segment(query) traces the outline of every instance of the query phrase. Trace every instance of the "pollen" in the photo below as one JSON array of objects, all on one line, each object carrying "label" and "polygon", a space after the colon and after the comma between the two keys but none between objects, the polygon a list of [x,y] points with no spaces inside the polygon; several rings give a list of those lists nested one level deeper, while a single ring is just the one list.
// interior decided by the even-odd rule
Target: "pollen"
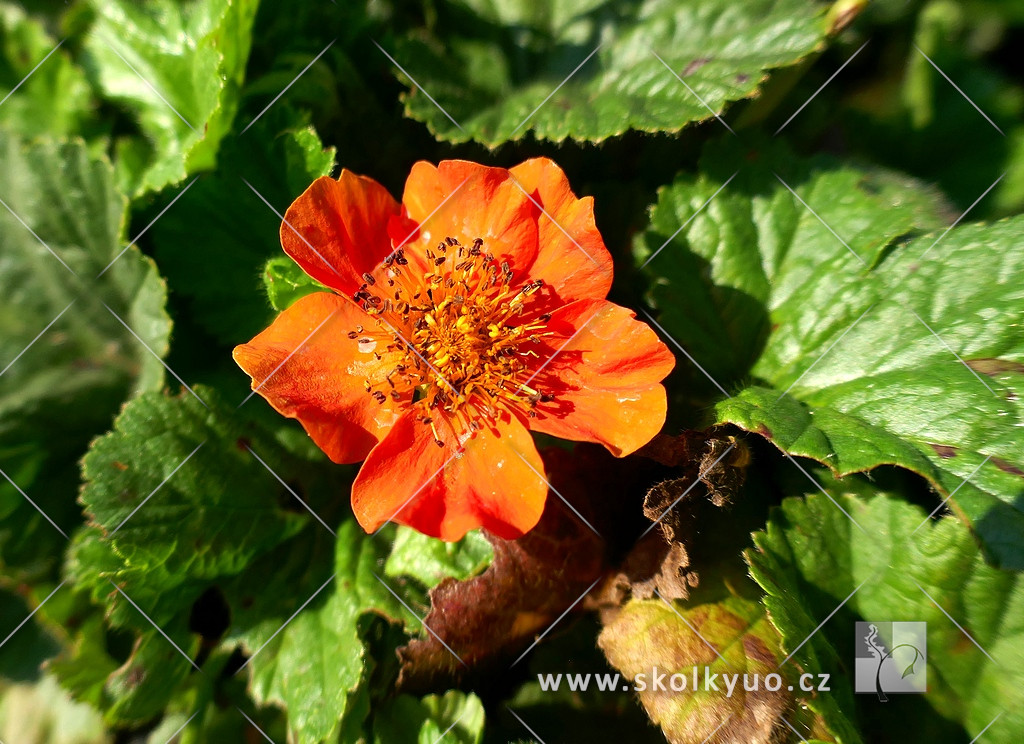
[{"label": "pollen", "polygon": [[482,239],[477,238],[468,246],[449,236],[432,248],[424,249],[424,271],[414,269],[402,248],[389,255],[375,275],[363,275],[364,283],[352,297],[374,321],[374,328],[359,328],[348,334],[360,347],[388,360],[389,371],[379,383],[366,379],[363,387],[377,403],[409,397],[420,410],[419,421],[431,428],[435,441],[442,446],[433,416],[445,415],[461,438],[496,420],[503,410],[534,417],[537,404],[553,400],[553,396],[534,387],[531,358],[539,358],[535,346],[552,333],[546,329],[551,316],[541,312],[536,294],[544,287],[542,280],[518,282],[513,267],[484,251]]}]

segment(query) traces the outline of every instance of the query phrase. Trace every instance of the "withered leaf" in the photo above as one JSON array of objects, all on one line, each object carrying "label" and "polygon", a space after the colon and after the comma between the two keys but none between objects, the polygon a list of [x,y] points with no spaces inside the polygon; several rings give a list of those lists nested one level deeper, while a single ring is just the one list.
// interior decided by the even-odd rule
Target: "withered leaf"
[{"label": "withered leaf", "polygon": [[699,576],[692,564],[694,543],[700,525],[706,523],[708,513],[731,503],[733,496],[743,484],[750,453],[739,439],[709,431],[688,431],[676,436],[661,435],[641,450],[641,454],[662,464],[675,467],[677,475],[654,485],[647,493],[643,507],[644,515],[657,526],[637,543],[624,560],[618,575],[602,590],[601,603],[602,608],[615,608],[628,598],[647,599],[658,593],[668,599],[685,599],[698,584]]},{"label": "withered leaf", "polygon": [[[398,650],[402,667],[398,685],[402,691],[420,693],[456,686],[481,686],[491,677],[501,677],[519,655],[609,569],[623,540],[631,544],[642,529],[640,472],[651,465],[642,461],[618,460],[596,445],[579,445],[571,452],[552,448],[542,453],[550,483],[579,513],[579,517],[552,492],[539,524],[525,536],[512,542],[487,535],[494,549],[494,560],[482,574],[462,582],[447,578],[430,592],[431,609],[424,621],[431,631]],[[573,609],[580,612],[589,605],[581,600]]]},{"label": "withered leaf", "polygon": [[[598,640],[610,663],[630,680],[639,683],[642,674],[645,689],[637,691],[641,702],[653,722],[658,723],[671,744],[699,744],[712,738],[718,744],[780,744],[793,736],[783,717],[796,721],[792,696],[784,679],[776,691],[767,690],[762,683],[756,691],[744,690],[744,676],[760,675],[761,680],[774,671],[781,656],[778,636],[759,603],[731,596],[723,601],[690,607],[678,602],[671,605],[662,599],[634,600],[625,605],[604,628]],[[726,675],[733,679],[732,694],[728,696]],[[683,676],[675,680],[677,690],[672,687],[674,674]],[[698,684],[694,690],[694,668]],[[664,675],[657,685],[658,674]],[[680,683],[685,678],[685,690]]]}]

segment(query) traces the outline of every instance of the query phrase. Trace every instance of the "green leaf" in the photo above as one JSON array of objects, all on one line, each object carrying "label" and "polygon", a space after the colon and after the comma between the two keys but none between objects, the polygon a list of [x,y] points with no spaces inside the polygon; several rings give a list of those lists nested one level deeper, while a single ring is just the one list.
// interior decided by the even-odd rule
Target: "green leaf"
[{"label": "green leaf", "polygon": [[[222,403],[212,389],[197,388],[205,403],[186,393],[174,398],[152,392],[130,403],[115,422],[113,431],[96,440],[83,461],[84,486],[81,499],[94,525],[102,531],[102,541],[117,559],[115,564],[90,540],[78,546],[79,563],[93,568],[99,598],[109,594],[111,578],[159,624],[175,618],[200,594],[202,583],[242,574],[253,560],[296,533],[306,521],[306,511],[291,492],[302,487],[282,484],[296,481],[309,464],[286,455],[272,436]],[[115,620],[135,611],[120,602]],[[119,564],[115,573],[108,568]]]},{"label": "green leaf", "polygon": [[[785,150],[762,149],[751,164],[713,148],[707,176],[681,178],[661,192],[650,229],[638,242],[639,254],[652,253],[739,169],[737,177],[651,260],[652,302],[662,310],[659,322],[733,395],[715,405],[716,423],[733,423],[764,436],[790,454],[815,458],[841,476],[892,463],[926,477],[945,496],[957,490],[949,505],[972,526],[997,563],[1024,567],[1024,518],[1018,498],[1024,479],[1020,455],[1024,447],[1024,338],[1017,321],[1024,307],[1024,253],[1014,249],[1024,235],[1024,220],[1014,219],[990,225],[970,225],[914,237],[915,228],[935,228],[940,204],[910,183],[903,183],[821,160],[785,164]],[[776,171],[810,208],[805,207],[775,175]]]},{"label": "green leaf", "polygon": [[478,744],[482,741],[485,715],[483,703],[474,695],[453,690],[441,695],[430,695],[420,699],[405,695],[401,695],[386,703],[375,716],[374,744],[405,744],[412,741],[421,744],[434,744],[441,739],[462,744]]},{"label": "green leaf", "polygon": [[263,276],[264,286],[271,306],[276,312],[284,311],[299,299],[314,292],[331,291],[307,274],[289,256],[279,256],[270,259],[264,267]]},{"label": "green leaf", "polygon": [[[182,685],[194,670],[187,659],[159,633],[148,631],[139,636],[130,656],[122,666],[112,672],[105,681],[104,692],[110,702],[110,707],[105,713],[106,720],[116,724],[133,723],[138,724],[152,719],[160,714],[166,706],[170,695]],[[181,629],[164,624],[164,632],[182,637]],[[198,640],[185,647],[181,650],[193,655],[198,647]]]},{"label": "green leaf", "polygon": [[942,225],[940,198],[909,179],[901,180],[886,172],[843,166],[829,157],[801,160],[783,143],[760,144],[751,150],[739,149],[730,140],[711,143],[700,162],[700,175],[682,175],[661,190],[650,214],[650,226],[636,239],[635,252],[653,279],[649,300],[659,310],[658,321],[727,390],[747,376],[765,351],[774,309],[785,302],[810,304],[800,291],[800,282],[820,274],[823,283],[836,275],[855,274],[862,264],[777,180],[776,172],[870,265],[893,240],[920,226],[936,229]]},{"label": "green leaf", "polygon": [[[782,718],[788,718],[793,696],[781,680],[779,690],[772,692],[762,686],[758,691],[744,692],[742,682],[744,675],[765,677],[774,672],[780,659],[779,638],[759,603],[736,597],[693,606],[678,601],[671,604],[661,599],[631,600],[615,613],[602,631],[598,642],[610,661],[632,684],[652,721],[661,726],[669,741],[679,744],[699,744],[719,732],[725,740],[748,741],[797,741]],[[860,741],[854,736],[841,739],[846,743]],[[801,726],[794,716],[791,725]]]},{"label": "green leaf", "polygon": [[225,0],[201,1],[147,0],[141,3],[124,0],[92,0],[97,16],[85,43],[102,92],[108,98],[122,104],[136,116],[143,138],[124,139],[119,147],[119,176],[129,194],[139,195],[183,180],[191,172],[212,168],[220,140],[229,129],[238,106],[238,99],[251,44],[251,33],[258,0]]},{"label": "green leaf", "polygon": [[426,588],[432,588],[448,576],[460,581],[467,579],[483,571],[493,560],[493,549],[485,537],[478,531],[469,532],[462,540],[452,543],[430,537],[404,526],[399,526],[391,552],[385,565],[386,575],[393,577],[406,576],[416,579]]},{"label": "green leaf", "polygon": [[[0,157],[6,173],[0,196],[8,207],[0,210],[0,275],[6,293],[0,312],[0,448],[0,468],[66,532],[77,522],[80,514],[73,497],[78,475],[72,464],[83,452],[89,438],[108,428],[114,413],[127,397],[163,386],[164,370],[157,356],[167,352],[171,324],[165,310],[166,288],[152,261],[124,243],[126,200],[116,189],[111,164],[90,155],[81,142],[56,143],[45,139],[29,146],[0,132]],[[5,480],[0,481],[0,563],[25,566],[48,556],[50,566],[66,539]]]},{"label": "green leaf", "polygon": [[[75,587],[88,592],[95,603],[106,607],[111,626],[136,631],[135,646],[126,662],[115,670],[99,651],[95,628],[84,627],[57,668],[64,683],[83,697],[101,703],[110,722],[139,724],[161,713],[193,668],[172,642],[191,657],[199,647],[198,634],[216,639],[230,618],[232,606],[223,599],[225,618],[195,625],[196,611],[211,594],[223,598],[221,588],[249,574],[253,563],[296,534],[310,520],[300,498],[331,518],[319,501],[326,487],[315,464],[290,454],[270,432],[222,403],[214,390],[198,387],[202,402],[188,392],[173,398],[157,393],[145,394],[127,405],[110,433],[96,440],[83,461],[84,486],[81,498],[92,524],[76,536],[67,560],[67,574]],[[169,636],[170,641],[151,627],[151,621]],[[216,613],[205,609],[200,617]]]},{"label": "green leaf", "polygon": [[[128,404],[109,434],[97,440],[83,462],[86,484],[81,498],[95,526],[77,535],[67,563],[69,579],[107,609],[111,625],[136,631],[136,648],[121,669],[101,673],[101,679],[81,668],[95,661],[97,638],[84,628],[73,653],[59,663],[60,676],[83,695],[97,698],[97,682],[103,681],[98,697],[112,722],[140,722],[161,713],[187,678],[191,665],[148,622],[154,622],[191,657],[199,646],[196,633],[224,633],[195,626],[196,609],[213,591],[225,608],[228,648],[240,643],[252,652],[274,639],[251,660],[252,689],[261,702],[283,702],[300,741],[322,741],[344,712],[347,698],[360,686],[366,663],[357,622],[368,609],[399,618],[402,608],[372,574],[381,572],[389,543],[386,535],[371,543],[350,518],[342,524],[337,543],[336,585],[296,616],[280,634],[274,634],[330,575],[335,540],[329,531],[340,486],[331,476],[350,470],[308,461],[289,453],[271,433],[221,403],[215,390],[196,388],[208,406],[187,393],[175,398],[150,393]],[[309,518],[300,498],[325,519],[325,524]],[[339,655],[337,664],[323,660],[324,647]]]},{"label": "green leaf", "polygon": [[[334,149],[326,149],[305,118],[282,105],[275,107],[245,134],[225,140],[220,156],[218,170],[202,177],[168,212],[168,216],[153,227],[155,252],[177,292],[186,298],[196,321],[225,345],[242,344],[268,325],[275,313],[260,291],[260,277],[269,258],[288,259],[281,251],[279,235],[281,222],[274,210],[283,215],[289,204],[318,177],[329,174],[334,164]],[[198,227],[204,248],[201,267],[192,252],[182,250],[182,246],[196,244]],[[300,284],[299,277],[290,270],[287,274]]]},{"label": "green leaf", "polygon": [[[0,99],[6,99],[0,111],[0,123],[10,131],[29,137],[44,134],[63,136],[79,133],[91,111],[92,95],[83,71],[72,63],[66,51],[62,49],[54,52],[59,42],[49,36],[41,24],[29,18],[19,6],[0,2]],[[19,84],[17,91],[7,98]]]},{"label": "green leaf", "polygon": [[[251,655],[251,692],[260,704],[275,703],[287,710],[290,735],[300,744],[321,742],[335,734],[353,696],[362,687],[373,662],[366,653],[360,630],[360,618],[366,613],[415,621],[379,579],[388,550],[388,539],[365,534],[353,519],[340,525],[334,547],[333,564],[313,561],[306,555],[285,565],[278,557],[276,575],[268,586],[266,575],[255,565],[245,587],[232,588],[233,593],[254,597],[254,607],[239,613],[238,622],[244,629],[229,636],[230,641],[240,643]],[[294,610],[277,602],[277,585],[300,585],[303,597],[317,597],[280,631]],[[255,622],[249,622],[250,612],[263,615]]]},{"label": "green leaf", "polygon": [[[746,551],[752,574],[768,594],[763,601],[787,651],[796,651],[792,661],[810,673],[850,668],[854,657],[852,620],[927,622],[928,701],[943,717],[921,725],[942,727],[942,720],[961,721],[971,740],[992,722],[984,737],[1008,742],[1024,723],[1024,655],[1024,578],[986,564],[967,529],[958,520],[948,517],[927,525],[924,510],[883,494],[867,501],[849,495],[837,500],[849,517],[823,495],[815,494],[804,499],[786,499],[769,521],[766,532],[754,535],[755,550]],[[851,676],[832,672],[832,694],[819,696],[808,703],[834,726],[837,716],[852,718]],[[845,606],[814,635],[810,633],[852,593]],[[860,723],[866,727],[884,706],[872,706]],[[906,709],[897,712],[906,720]]]},{"label": "green leaf", "polygon": [[[196,632],[211,641],[224,632],[223,648],[241,646],[252,656],[247,665],[251,691],[260,704],[279,704],[288,714],[288,727],[297,742],[322,742],[330,736],[364,688],[375,664],[364,648],[365,613],[406,621],[412,618],[380,580],[393,535],[390,529],[378,536],[365,535],[346,510],[336,538],[331,532],[338,519],[339,493],[346,493],[351,469],[307,460],[286,449],[274,434],[221,403],[214,389],[197,387],[206,405],[187,393],[175,398],[150,393],[129,404],[115,423],[114,431],[96,441],[84,461],[85,487],[81,496],[94,525],[77,535],[67,563],[69,579],[107,609],[111,625],[136,630],[136,646],[126,664],[106,676],[100,697],[111,721],[136,722],[158,715],[187,682],[190,663],[150,626],[150,619],[192,658],[199,644]],[[74,654],[60,663],[61,675],[85,695],[96,696],[96,679],[79,668],[93,657],[96,639],[82,638]],[[215,629],[194,625],[204,597],[224,607],[225,617]],[[300,497],[325,521],[308,518]]]},{"label": "green leaf", "polygon": [[416,82],[406,98],[406,111],[442,139],[457,142],[476,140],[491,146],[522,137],[531,129],[537,138],[559,141],[569,138],[597,141],[634,129],[645,131],[674,131],[723,111],[728,103],[756,95],[769,69],[795,64],[820,48],[828,28],[823,6],[796,0],[760,0],[739,4],[721,0],[640,0],[612,5],[596,0],[539,4],[521,0],[503,4],[490,0],[460,0],[435,23],[436,33],[405,36],[395,55]]},{"label": "green leaf", "polygon": [[72,695],[76,701],[89,704],[99,709],[110,704],[105,687],[107,679],[116,672],[118,665],[108,652],[102,613],[94,612],[77,627],[71,640],[62,653],[48,662],[48,669],[60,683],[61,687]]},{"label": "green leaf", "polygon": [[[931,0],[917,15],[912,44],[906,44],[905,72],[900,76],[901,84],[873,86],[869,95],[854,91],[841,107],[837,105],[835,119],[852,146],[876,162],[884,162],[938,184],[964,211],[970,206],[973,219],[1019,213],[1024,206],[1024,151],[1024,90],[1012,74],[1007,75],[995,58],[980,53],[987,30],[1003,23],[979,7],[948,0]],[[1014,4],[1002,3],[1006,10]]]}]

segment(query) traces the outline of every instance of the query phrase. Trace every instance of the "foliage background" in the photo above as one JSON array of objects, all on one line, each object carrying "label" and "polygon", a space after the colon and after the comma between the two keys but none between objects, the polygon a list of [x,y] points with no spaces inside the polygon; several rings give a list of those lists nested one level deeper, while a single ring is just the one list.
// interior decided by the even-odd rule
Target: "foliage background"
[{"label": "foliage background", "polygon": [[[1024,410],[1024,134],[1021,48],[1024,14],[1019,2],[726,0],[360,2],[237,0],[43,0],[26,4],[0,1],[0,470],[0,741],[13,742],[324,741],[552,741],[702,741],[721,723],[721,740],[749,740],[753,706],[770,711],[757,732],[774,740],[1008,742],[1024,728]],[[598,223],[617,264],[612,299],[648,314],[677,354],[666,433],[721,425],[714,437],[738,437],[753,459],[729,509],[706,508],[686,548],[702,583],[687,599],[634,598],[614,610],[575,600],[593,577],[614,576],[629,560],[646,489],[661,479],[696,475],[642,460],[614,464],[580,448],[547,455],[555,486],[581,509],[628,515],[598,526],[604,540],[492,547],[478,534],[451,548],[399,529],[363,536],[346,503],[354,468],[337,467],[250,392],[229,354],[309,287],[278,248],[279,215],[313,178],[345,168],[374,177],[398,195],[412,162],[461,157],[506,167],[538,154],[556,159],[579,194],[595,195]],[[754,671],[756,643],[790,670],[832,670],[832,695],[729,700],[712,694],[668,701],[630,693],[540,693],[535,675],[706,663]],[[484,673],[464,678],[437,661],[429,684],[394,689],[401,665],[394,651],[414,639],[427,642],[428,592],[446,577],[489,581],[455,586],[483,609],[512,596],[508,611],[561,620],[522,663],[507,667],[530,638],[496,638],[472,612],[461,631]],[[929,694],[883,705],[850,689],[856,619],[929,621]],[[598,555],[598,566],[565,562],[568,555]],[[693,642],[693,625],[722,655]]]}]

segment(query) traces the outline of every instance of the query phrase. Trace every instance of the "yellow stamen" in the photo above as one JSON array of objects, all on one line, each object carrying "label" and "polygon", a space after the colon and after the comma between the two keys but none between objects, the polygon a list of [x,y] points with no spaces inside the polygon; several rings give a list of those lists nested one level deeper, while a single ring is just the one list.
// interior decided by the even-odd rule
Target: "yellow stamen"
[{"label": "yellow stamen", "polygon": [[[505,409],[533,415],[536,405],[553,399],[527,383],[533,378],[525,359],[540,356],[531,348],[551,332],[545,330],[550,316],[532,311],[533,295],[544,285],[536,280],[519,287],[511,285],[513,270],[506,261],[499,263],[483,250],[483,241],[478,239],[468,248],[451,238],[425,254],[433,266],[431,272],[417,277],[406,269],[409,263],[400,249],[385,262],[385,272],[360,290],[353,298],[370,314],[376,315],[377,331],[362,336],[362,327],[355,337],[367,345],[373,341],[391,367],[380,380],[366,380],[365,387],[377,402],[411,400],[423,410],[418,420],[430,425],[434,440],[441,443],[432,415],[441,413],[457,432],[478,431]],[[386,285],[385,297],[377,297],[371,288]],[[446,260],[437,260],[447,252]]]}]

